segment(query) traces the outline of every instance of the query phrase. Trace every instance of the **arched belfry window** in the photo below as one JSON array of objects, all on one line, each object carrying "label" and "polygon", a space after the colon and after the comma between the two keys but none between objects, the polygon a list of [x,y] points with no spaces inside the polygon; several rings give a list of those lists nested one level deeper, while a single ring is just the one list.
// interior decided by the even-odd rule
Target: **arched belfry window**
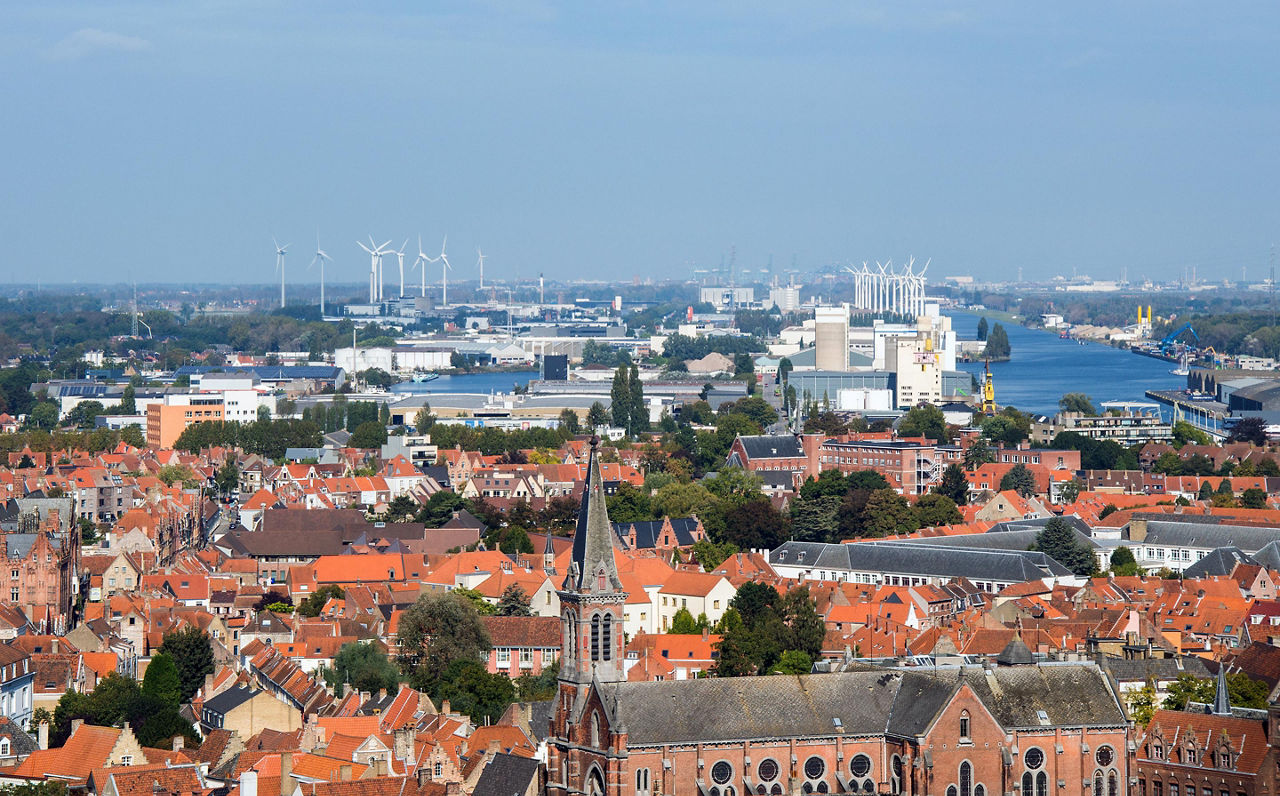
[{"label": "arched belfry window", "polygon": [[592,616],[591,622],[590,657],[592,661],[596,661],[600,660],[601,617],[597,614]]},{"label": "arched belfry window", "polygon": [[608,616],[601,617],[602,625],[602,659],[606,661],[612,660],[612,617]]}]

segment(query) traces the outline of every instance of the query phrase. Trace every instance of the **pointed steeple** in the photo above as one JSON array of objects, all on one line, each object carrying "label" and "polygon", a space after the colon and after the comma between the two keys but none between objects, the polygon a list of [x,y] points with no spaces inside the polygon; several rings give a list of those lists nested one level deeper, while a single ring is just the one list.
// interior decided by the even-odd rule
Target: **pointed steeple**
[{"label": "pointed steeple", "polygon": [[581,505],[573,541],[572,562],[562,586],[563,590],[580,592],[604,592],[620,590],[622,586],[614,559],[614,536],[607,512],[606,500],[599,465],[597,449],[600,438],[592,437],[589,460],[587,484]]},{"label": "pointed steeple", "polygon": [[544,574],[549,576],[555,574],[555,554],[552,542],[552,533],[548,530],[546,534],[545,544],[543,554],[543,562]]},{"label": "pointed steeple", "polygon": [[1221,661],[1218,674],[1215,697],[1213,709],[1213,714],[1230,716],[1232,714],[1229,693],[1227,685],[1226,674],[1227,664]]}]

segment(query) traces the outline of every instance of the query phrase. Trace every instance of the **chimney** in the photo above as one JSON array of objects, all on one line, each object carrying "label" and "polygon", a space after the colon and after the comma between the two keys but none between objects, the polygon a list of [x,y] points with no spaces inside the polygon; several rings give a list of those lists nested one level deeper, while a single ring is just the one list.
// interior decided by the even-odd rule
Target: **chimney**
[{"label": "chimney", "polygon": [[448,699],[442,701],[440,713],[446,715],[451,712],[450,703]]},{"label": "chimney", "polygon": [[53,637],[51,641],[51,650],[53,654],[59,654],[60,650],[60,642],[57,637]]},{"label": "chimney", "polygon": [[37,734],[38,748],[42,750],[48,750],[48,741],[49,725],[48,721],[42,721],[39,725]]},{"label": "chimney", "polygon": [[71,735],[74,735],[79,728],[83,723],[83,719],[77,718],[71,720]]},{"label": "chimney", "polygon": [[351,764],[344,764],[339,766],[338,770],[339,780],[345,782],[351,781],[353,774],[353,768]]},{"label": "chimney", "polygon": [[290,796],[294,788],[292,776],[293,752],[282,752],[280,758],[280,777],[279,796]]},{"label": "chimney", "polygon": [[460,782],[452,781],[446,783],[445,792],[446,796],[460,796],[462,792]]},{"label": "chimney", "polygon": [[258,796],[258,775],[256,771],[250,770],[246,770],[240,774],[239,781],[239,788],[240,796]]},{"label": "chimney", "polygon": [[500,743],[498,739],[491,739],[488,744],[486,752],[487,757],[491,759],[499,753],[501,748]]},{"label": "chimney", "polygon": [[383,777],[387,776],[387,762],[385,757],[378,757],[373,760],[374,775],[377,777]]},{"label": "chimney", "polygon": [[184,750],[185,737],[181,735],[176,735],[172,740],[172,750],[176,752]]},{"label": "chimney", "polygon": [[426,783],[430,781],[430,768],[424,765],[416,769],[416,778],[419,789],[422,789]]},{"label": "chimney", "polygon": [[702,632],[702,640],[705,642],[709,641],[709,628],[704,626]]}]

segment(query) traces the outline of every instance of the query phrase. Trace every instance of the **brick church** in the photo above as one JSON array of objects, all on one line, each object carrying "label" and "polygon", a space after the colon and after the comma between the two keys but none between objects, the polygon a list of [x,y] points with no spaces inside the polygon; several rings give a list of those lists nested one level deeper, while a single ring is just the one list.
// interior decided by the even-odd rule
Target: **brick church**
[{"label": "brick church", "polygon": [[623,592],[614,559],[614,541],[593,445],[586,490],[578,520],[569,570],[559,589],[563,651],[558,694],[552,715],[547,792],[553,796],[732,796],[828,793],[927,794],[941,796],[1119,796],[1130,792],[1127,749],[1134,734],[1117,694],[1104,674],[1091,663],[1033,663],[1030,651],[1017,637],[999,658],[1000,665],[903,669],[848,666],[844,672],[628,683],[623,672]]}]

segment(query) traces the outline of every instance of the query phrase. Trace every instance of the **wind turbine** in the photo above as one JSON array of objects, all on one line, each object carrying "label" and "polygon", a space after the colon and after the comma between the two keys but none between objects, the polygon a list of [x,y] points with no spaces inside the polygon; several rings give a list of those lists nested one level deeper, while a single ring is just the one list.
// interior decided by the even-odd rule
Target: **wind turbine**
[{"label": "wind turbine", "polygon": [[322,319],[325,307],[324,292],[324,269],[326,260],[332,262],[332,258],[324,251],[320,247],[319,239],[317,234],[317,247],[313,261],[308,265],[308,271],[318,263],[320,266],[320,309]]},{"label": "wind turbine", "polygon": [[483,291],[484,287],[483,278],[483,272],[485,256],[484,256],[480,247],[477,246],[479,274],[479,290]]},{"label": "wind turbine", "polygon": [[381,259],[387,252],[386,247],[390,244],[389,240],[380,245],[376,244],[370,235],[371,248],[360,241],[356,242],[361,248],[371,255],[370,296],[370,304],[376,303],[379,299],[380,273]]},{"label": "wind turbine", "polygon": [[446,250],[447,238],[447,234],[443,239],[441,252],[437,260],[442,262],[442,306],[447,308],[447,272],[452,269],[447,257]]},{"label": "wind turbine", "polygon": [[405,294],[404,267],[405,248],[407,247],[408,239],[406,239],[399,251],[393,252],[397,255],[400,281],[400,288],[399,297],[403,298]]},{"label": "wind turbine", "polygon": [[281,294],[280,305],[282,309],[285,305],[285,258],[289,244],[285,244],[282,248],[273,236],[273,241],[276,251],[276,270],[280,273],[281,281]]},{"label": "wind turbine", "polygon": [[436,262],[438,258],[432,259],[423,252],[422,248],[421,235],[419,237],[418,255],[411,267],[420,269],[421,273],[421,294],[425,299],[425,282],[426,278],[425,265]]}]

